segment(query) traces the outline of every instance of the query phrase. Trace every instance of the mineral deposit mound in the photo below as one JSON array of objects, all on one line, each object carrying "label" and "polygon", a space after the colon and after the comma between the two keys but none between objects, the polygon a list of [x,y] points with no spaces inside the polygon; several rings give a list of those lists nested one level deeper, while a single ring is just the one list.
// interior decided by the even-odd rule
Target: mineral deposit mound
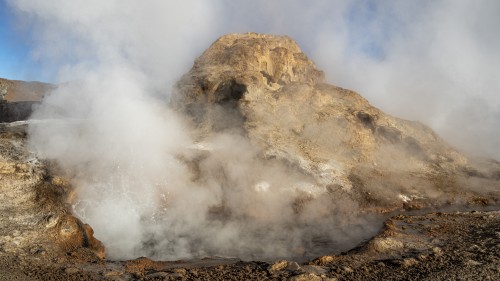
[{"label": "mineral deposit mound", "polygon": [[[228,279],[285,280],[329,280],[404,279],[441,280],[461,278],[479,280],[500,278],[500,163],[495,160],[472,158],[452,147],[425,125],[391,116],[372,106],[359,93],[326,83],[323,74],[290,37],[249,33],[227,35],[218,39],[196,60],[192,69],[178,81],[168,104],[185,123],[194,144],[174,156],[190,172],[185,184],[212,195],[205,205],[198,201],[196,225],[176,224],[176,230],[164,229],[168,243],[161,239],[161,226],[142,243],[146,257],[123,261],[106,258],[105,247],[94,235],[93,228],[67,203],[76,201],[74,175],[79,173],[49,159],[41,159],[27,148],[27,128],[31,121],[23,121],[31,111],[13,117],[7,114],[3,106],[26,97],[53,89],[52,85],[38,84],[43,91],[2,86],[2,122],[0,128],[0,280],[224,280]],[[171,255],[170,251],[181,246],[185,254],[192,257],[181,261],[154,261]],[[178,220],[182,221],[190,206],[172,204]],[[10,85],[8,80],[1,80],[2,85]]]}]

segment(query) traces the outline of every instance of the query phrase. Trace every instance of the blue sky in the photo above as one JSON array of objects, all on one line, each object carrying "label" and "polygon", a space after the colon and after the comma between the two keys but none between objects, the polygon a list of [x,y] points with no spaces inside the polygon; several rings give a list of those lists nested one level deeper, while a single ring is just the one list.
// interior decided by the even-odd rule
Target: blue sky
[{"label": "blue sky", "polygon": [[19,25],[16,24],[15,16],[4,0],[0,0],[0,77],[15,80],[26,80],[30,81],[35,80],[46,80],[42,73],[40,64],[35,60],[31,54],[30,39]]}]

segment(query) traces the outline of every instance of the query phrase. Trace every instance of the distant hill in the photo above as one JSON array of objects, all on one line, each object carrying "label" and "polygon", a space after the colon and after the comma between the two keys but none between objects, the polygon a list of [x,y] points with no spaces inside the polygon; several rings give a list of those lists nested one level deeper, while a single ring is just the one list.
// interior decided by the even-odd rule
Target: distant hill
[{"label": "distant hill", "polygon": [[10,122],[28,119],[32,112],[33,106],[41,101],[44,95],[55,87],[54,85],[41,82],[28,82],[15,80],[11,80],[0,78],[0,122]]},{"label": "distant hill", "polygon": [[11,80],[0,78],[0,101],[14,102],[29,101],[41,101],[44,94],[53,89],[55,86],[51,84],[40,82],[30,82],[15,80]]}]

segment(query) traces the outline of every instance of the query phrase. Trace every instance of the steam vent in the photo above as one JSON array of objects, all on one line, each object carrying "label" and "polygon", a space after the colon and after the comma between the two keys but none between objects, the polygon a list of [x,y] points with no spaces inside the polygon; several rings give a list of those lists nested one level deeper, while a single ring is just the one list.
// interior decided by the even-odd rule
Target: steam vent
[{"label": "steam vent", "polygon": [[[14,89],[12,81],[0,80],[1,115],[0,132],[0,280],[328,280],[405,279],[442,280],[461,278],[468,280],[500,279],[500,163],[494,160],[469,157],[449,145],[428,127],[421,123],[393,117],[372,106],[359,93],[326,83],[323,74],[290,37],[249,33],[226,35],[216,40],[194,63],[192,69],[178,80],[169,106],[188,124],[189,132],[199,147],[207,147],[217,139],[239,136],[226,148],[236,152],[235,159],[251,159],[254,169],[241,172],[253,185],[249,186],[242,201],[231,201],[235,192],[229,189],[239,180],[230,178],[236,164],[226,165],[215,149],[194,149],[179,153],[178,158],[191,172],[190,182],[199,186],[218,181],[223,188],[221,199],[199,216],[220,223],[249,220],[253,223],[283,224],[280,234],[283,241],[293,234],[294,222],[313,234],[306,243],[303,236],[299,247],[290,248],[290,256],[260,259],[249,256],[214,257],[210,254],[180,261],[160,261],[151,256],[122,261],[107,259],[105,247],[90,225],[75,216],[69,203],[74,199],[73,177],[57,162],[40,158],[27,148],[27,118],[42,95],[56,86],[45,84],[32,84]],[[272,194],[273,181],[264,182],[254,177],[270,167],[284,176],[276,179],[281,188]],[[280,217],[266,221],[274,199],[285,206]],[[268,205],[244,204],[259,194],[268,194]],[[374,220],[380,222],[371,236],[364,238],[362,224],[370,224]],[[329,233],[336,244],[330,249],[319,241],[325,231]],[[352,218],[341,219],[355,208],[359,228],[349,227]],[[21,113],[12,113],[15,102],[27,102]],[[194,235],[190,247],[203,242]],[[251,241],[266,241],[264,233]],[[349,240],[350,236],[362,237],[358,240]],[[207,248],[206,253],[217,252]]]}]

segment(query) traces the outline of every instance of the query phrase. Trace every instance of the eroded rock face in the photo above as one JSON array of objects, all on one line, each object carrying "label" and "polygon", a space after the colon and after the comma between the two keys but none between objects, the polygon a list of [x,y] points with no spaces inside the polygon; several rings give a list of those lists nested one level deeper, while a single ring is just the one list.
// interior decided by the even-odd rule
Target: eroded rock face
[{"label": "eroded rock face", "polygon": [[226,35],[220,38],[196,60],[194,66],[178,83],[178,90],[173,99],[174,106],[188,114],[201,142],[211,134],[227,131],[239,131],[261,149],[263,158],[276,158],[299,168],[305,174],[312,176],[325,193],[340,190],[347,192],[364,205],[388,208],[408,207],[450,203],[461,201],[485,200],[490,203],[498,201],[498,173],[500,166],[498,162],[492,161],[479,165],[450,146],[430,129],[421,123],[395,118],[372,106],[358,93],[325,83],[324,76],[289,37],[250,33]]}]

